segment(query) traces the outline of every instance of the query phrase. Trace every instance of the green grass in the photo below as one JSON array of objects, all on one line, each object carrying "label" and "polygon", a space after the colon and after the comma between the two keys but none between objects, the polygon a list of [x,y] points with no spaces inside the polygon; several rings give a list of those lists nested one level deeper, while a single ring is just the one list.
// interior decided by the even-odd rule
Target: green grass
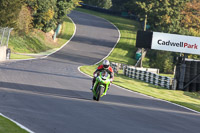
[{"label": "green grass", "polygon": [[[113,83],[124,88],[137,92],[157,98],[169,101],[174,103],[179,104],[197,111],[200,111],[200,93],[196,93],[173,90],[168,90],[161,87],[146,83],[139,80],[133,79],[130,78],[123,75],[122,71],[120,71],[119,74],[115,74],[114,82]],[[135,38],[136,30],[140,28],[139,24],[138,23],[131,20],[119,18],[120,17],[111,16],[104,14],[103,14],[96,12],[83,9],[78,9],[78,11],[80,11],[95,15],[107,19],[118,27],[121,33],[121,39],[112,53],[108,58],[110,61],[122,63],[127,64],[134,64],[135,60],[133,59],[135,52]],[[92,76],[92,75],[95,70],[97,66],[98,65],[94,65],[92,66],[81,66],[80,70],[85,73]],[[160,74],[163,76],[168,76],[173,77],[173,75]],[[149,66],[148,65],[148,64],[149,63],[143,65]],[[148,62],[148,59],[146,59],[147,61]]]},{"label": "green grass", "polygon": [[12,53],[10,57],[10,59],[30,59],[35,57],[25,55],[21,55],[13,53]]},{"label": "green grass", "polygon": [[[52,52],[58,49],[55,49],[60,47],[70,39],[74,32],[75,27],[71,20],[68,18],[67,17],[63,23],[62,28],[60,35],[57,37],[57,41],[55,42],[53,42],[51,34],[46,34],[43,32],[38,30],[34,30],[28,34],[23,36],[20,36],[16,34],[12,34],[9,41],[9,45],[8,45],[11,50],[11,59],[27,59],[35,57],[28,54],[39,54],[43,55],[45,53],[49,53],[50,50]],[[28,55],[29,56],[17,54],[20,53],[24,53]]]},{"label": "green grass", "polygon": [[72,36],[74,32],[75,28],[75,27],[71,20],[70,19],[66,19],[64,23],[63,22],[62,30],[58,37],[57,36],[59,45],[60,46],[67,42]]},{"label": "green grass", "polygon": [[0,133],[28,133],[28,132],[21,128],[16,125],[16,124],[5,118],[0,115]]},{"label": "green grass", "polygon": [[174,78],[174,75],[172,74],[168,74],[160,73],[159,75],[168,77],[173,78]]},{"label": "green grass", "polygon": [[41,38],[43,38],[43,36],[40,36],[39,31],[35,31],[23,36],[19,36],[16,34],[11,36],[9,42],[9,47],[11,48],[11,52],[18,53],[35,53],[43,51],[50,49],[51,48],[45,45],[45,41]]}]

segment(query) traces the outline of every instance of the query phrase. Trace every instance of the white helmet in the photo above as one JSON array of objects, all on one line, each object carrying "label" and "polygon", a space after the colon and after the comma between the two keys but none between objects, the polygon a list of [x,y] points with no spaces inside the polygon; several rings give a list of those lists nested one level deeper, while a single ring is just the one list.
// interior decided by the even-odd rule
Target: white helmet
[{"label": "white helmet", "polygon": [[105,60],[104,59],[103,64],[104,69],[108,69],[108,68],[110,64],[111,63],[107,60]]}]

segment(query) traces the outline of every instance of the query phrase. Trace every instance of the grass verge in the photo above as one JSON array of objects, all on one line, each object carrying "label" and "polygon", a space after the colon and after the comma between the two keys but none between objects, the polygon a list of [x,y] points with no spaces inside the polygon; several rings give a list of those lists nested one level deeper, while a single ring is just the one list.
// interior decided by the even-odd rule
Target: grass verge
[{"label": "grass verge", "polygon": [[[121,73],[117,74],[115,74],[115,79],[113,83],[124,88],[137,92],[157,98],[165,100],[184,106],[200,112],[200,94],[195,92],[189,92],[169,90],[165,89],[161,87],[146,83],[139,80],[132,79],[123,75],[122,71]],[[108,20],[117,26],[121,33],[121,37],[119,42],[114,50],[108,58],[110,61],[122,63],[127,64],[134,64],[135,60],[133,59],[133,55],[135,48],[134,46],[135,42],[135,36],[137,29],[140,29],[137,27],[140,27],[138,23],[131,20],[121,18],[104,14],[88,10],[82,9],[76,9],[79,11],[84,12],[98,16],[104,18]],[[85,73],[92,76],[92,75],[95,70],[97,66],[98,65],[94,65],[92,66],[81,66],[80,70]]]},{"label": "grass verge", "polygon": [[28,133],[28,132],[21,128],[16,125],[16,124],[5,118],[0,115],[0,133]]},{"label": "grass verge", "polygon": [[[52,36],[53,34],[49,32],[50,33],[45,33],[39,30],[34,29],[33,31],[28,34],[24,35],[25,36],[20,36],[15,33],[12,33],[9,41],[9,45],[8,45],[11,50],[11,59],[27,59],[36,57],[34,55],[34,54],[39,55],[44,55],[49,53],[50,50],[52,52],[58,49],[59,48],[70,39],[74,32],[75,28],[75,27],[72,21],[68,18],[66,18],[62,25],[62,29],[61,32],[57,38],[57,41],[55,42],[53,41]],[[20,54],[23,53],[23,55]]]}]

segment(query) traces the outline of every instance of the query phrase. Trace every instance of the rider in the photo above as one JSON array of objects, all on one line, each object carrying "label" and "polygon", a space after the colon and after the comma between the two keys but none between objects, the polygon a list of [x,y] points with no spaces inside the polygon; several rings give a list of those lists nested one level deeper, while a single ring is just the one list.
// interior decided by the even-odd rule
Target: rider
[{"label": "rider", "polygon": [[110,67],[110,62],[108,60],[104,60],[102,65],[99,65],[95,72],[93,74],[94,77],[93,78],[91,90],[93,89],[94,84],[96,80],[97,75],[103,70],[106,70],[110,75],[110,80],[111,84],[114,78],[114,72],[111,66]]}]

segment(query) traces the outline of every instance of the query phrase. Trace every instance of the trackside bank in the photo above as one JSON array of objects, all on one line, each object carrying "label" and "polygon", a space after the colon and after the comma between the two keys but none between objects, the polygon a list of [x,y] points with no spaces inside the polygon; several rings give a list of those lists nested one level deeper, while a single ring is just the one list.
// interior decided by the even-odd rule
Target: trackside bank
[{"label": "trackside bank", "polygon": [[172,34],[156,32],[153,32],[152,38],[151,49],[161,50],[168,51],[179,52],[183,53],[196,54],[200,54],[200,37],[187,36],[181,35]]}]

